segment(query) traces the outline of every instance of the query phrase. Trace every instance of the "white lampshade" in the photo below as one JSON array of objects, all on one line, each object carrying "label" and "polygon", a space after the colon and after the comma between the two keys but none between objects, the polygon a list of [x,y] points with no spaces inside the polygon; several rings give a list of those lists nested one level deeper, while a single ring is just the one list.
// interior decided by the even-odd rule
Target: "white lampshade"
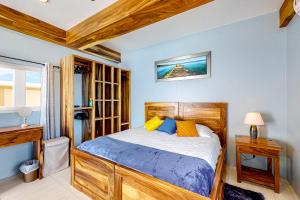
[{"label": "white lampshade", "polygon": [[32,112],[32,109],[29,107],[21,107],[18,109],[18,113],[21,117],[26,118],[30,116]]},{"label": "white lampshade", "polygon": [[247,114],[244,120],[244,123],[250,125],[255,125],[259,126],[260,125],[264,125],[264,122],[260,113],[258,112],[250,112],[252,113],[247,113]]}]

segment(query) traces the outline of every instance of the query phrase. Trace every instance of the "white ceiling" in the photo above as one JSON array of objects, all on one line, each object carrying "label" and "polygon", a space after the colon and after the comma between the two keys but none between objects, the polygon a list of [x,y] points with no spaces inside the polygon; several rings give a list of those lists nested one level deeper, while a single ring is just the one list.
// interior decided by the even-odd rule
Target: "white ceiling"
[{"label": "white ceiling", "polygon": [[215,1],[205,5],[167,19],[130,33],[126,34],[103,44],[106,46],[121,51],[133,50],[138,49],[168,41],[177,39],[182,37],[218,27],[233,23],[251,18],[273,12],[279,10],[284,0],[215,0]]},{"label": "white ceiling", "polygon": [[[121,51],[133,50],[176,39],[189,35],[222,26],[251,18],[273,12],[278,11],[284,0],[215,0],[215,1],[159,22],[104,43],[104,45],[113,49]],[[103,9],[118,0],[97,0],[93,1],[89,0],[49,0],[48,4],[43,3],[38,0],[0,0],[0,3],[54,25],[66,30]]]},{"label": "white ceiling", "polygon": [[118,0],[97,0],[93,1],[89,0],[49,0],[48,3],[43,3],[38,0],[0,0],[0,3],[19,11],[61,28],[66,30],[77,24],[87,18],[91,16],[113,3]]}]

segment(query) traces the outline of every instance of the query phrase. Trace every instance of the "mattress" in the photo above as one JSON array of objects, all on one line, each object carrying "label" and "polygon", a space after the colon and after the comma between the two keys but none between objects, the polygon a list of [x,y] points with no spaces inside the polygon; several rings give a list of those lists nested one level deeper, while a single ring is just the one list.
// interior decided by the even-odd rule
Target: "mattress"
[{"label": "mattress", "polygon": [[128,130],[110,135],[108,137],[127,142],[141,145],[153,148],[171,152],[184,155],[203,159],[203,160],[207,161],[210,166],[215,170],[219,155],[221,151],[221,147],[219,139],[217,135],[213,133],[212,137],[177,137],[176,134],[172,135],[167,134],[163,132],[157,131],[148,132],[145,128],[141,127],[137,128],[129,129]]}]

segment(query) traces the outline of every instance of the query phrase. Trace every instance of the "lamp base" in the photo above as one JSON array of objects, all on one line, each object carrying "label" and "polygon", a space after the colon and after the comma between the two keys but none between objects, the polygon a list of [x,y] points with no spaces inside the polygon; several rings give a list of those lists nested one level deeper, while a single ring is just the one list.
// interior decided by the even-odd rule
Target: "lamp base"
[{"label": "lamp base", "polygon": [[250,138],[253,139],[257,139],[258,132],[257,127],[256,125],[251,125],[250,130]]},{"label": "lamp base", "polygon": [[24,123],[24,124],[21,125],[21,128],[25,128],[29,126],[29,125]]}]

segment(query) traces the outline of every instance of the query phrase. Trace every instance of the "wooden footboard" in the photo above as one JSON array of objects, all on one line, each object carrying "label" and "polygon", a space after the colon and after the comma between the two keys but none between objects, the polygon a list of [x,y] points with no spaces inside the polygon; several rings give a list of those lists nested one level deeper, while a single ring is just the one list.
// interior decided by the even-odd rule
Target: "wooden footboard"
[{"label": "wooden footboard", "polygon": [[93,199],[97,199],[112,200],[114,199],[114,182],[115,164],[111,162],[104,160],[90,154],[81,151],[76,149],[71,149],[71,182],[73,186],[87,195]]},{"label": "wooden footboard", "polygon": [[138,172],[132,171],[134,170],[123,168],[125,167],[116,166],[115,181],[116,199],[121,200],[165,200],[209,200],[209,198],[202,196],[166,182],[150,176]]},{"label": "wooden footboard", "polygon": [[220,156],[219,157],[215,175],[215,177],[210,198],[205,197],[156,178],[116,164],[88,153],[83,152],[74,148],[71,149],[71,171],[72,185],[89,196],[93,199],[130,200],[178,200],[221,200],[223,193],[223,182],[222,178],[225,172],[225,158],[226,148],[224,147]]}]

